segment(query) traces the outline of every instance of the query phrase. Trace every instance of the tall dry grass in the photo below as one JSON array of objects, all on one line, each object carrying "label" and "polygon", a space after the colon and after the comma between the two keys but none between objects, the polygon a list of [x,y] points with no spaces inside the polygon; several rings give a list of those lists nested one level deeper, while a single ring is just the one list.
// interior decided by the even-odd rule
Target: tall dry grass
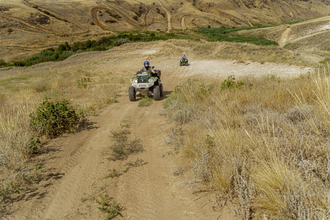
[{"label": "tall dry grass", "polygon": [[239,61],[252,61],[262,63],[268,62],[281,63],[286,63],[294,65],[305,66],[314,66],[319,64],[309,58],[304,57],[303,53],[288,50],[288,49],[277,47],[279,46],[259,46],[251,44],[245,43],[218,42],[209,42],[207,43],[195,43],[194,45],[190,45],[187,43],[182,43],[183,45],[191,47],[198,55],[202,55],[204,57],[208,56],[213,59],[227,59]]},{"label": "tall dry grass", "polygon": [[[96,68],[84,68],[76,67],[71,69],[61,68],[56,71],[48,71],[40,72],[40,68],[36,70],[32,68],[28,69],[18,69],[7,74],[3,72],[0,78],[0,172],[0,196],[10,193],[8,189],[4,191],[4,187],[14,182],[18,184],[23,178],[29,170],[27,162],[33,153],[30,147],[31,135],[39,136],[31,130],[29,122],[29,114],[33,113],[45,97],[51,98],[51,101],[59,101],[65,99],[69,100],[71,105],[77,110],[80,109],[87,115],[91,115],[95,114],[102,108],[108,104],[115,102],[118,94],[126,90],[130,73],[117,75],[109,71],[102,71]],[[81,85],[81,78],[89,78],[85,85]],[[45,138],[41,141],[47,141]]]},{"label": "tall dry grass", "polygon": [[259,218],[268,219],[330,219],[330,195],[330,86],[329,69],[323,69],[315,73],[292,79],[281,79],[275,76],[266,76],[258,78],[240,78],[246,84],[240,88],[221,89],[221,81],[210,83],[206,81],[191,80],[177,87],[164,104],[170,118],[176,121],[183,133],[177,135],[176,139],[180,141],[180,152],[183,157],[190,161],[196,176],[217,191],[219,199],[230,199],[235,205],[234,211],[243,219]]}]

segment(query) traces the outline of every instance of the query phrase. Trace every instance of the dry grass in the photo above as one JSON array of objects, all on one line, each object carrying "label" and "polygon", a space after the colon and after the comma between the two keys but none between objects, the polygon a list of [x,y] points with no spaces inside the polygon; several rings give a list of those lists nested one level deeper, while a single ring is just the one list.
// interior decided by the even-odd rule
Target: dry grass
[{"label": "dry grass", "polygon": [[194,46],[193,50],[199,55],[208,56],[212,58],[224,59],[228,59],[241,61],[251,61],[263,63],[268,62],[282,63],[286,63],[294,65],[307,66],[312,66],[316,63],[309,60],[304,59],[298,52],[294,52],[277,46],[260,46],[244,43],[237,43],[221,42],[219,43],[211,42],[209,43],[200,43]]},{"label": "dry grass", "polygon": [[[42,102],[45,97],[49,97],[53,101],[67,99],[76,110],[81,109],[87,115],[92,115],[97,114],[98,110],[111,103],[116,102],[116,96],[121,92],[126,90],[129,77],[129,73],[123,73],[117,75],[109,71],[104,71],[102,63],[97,68],[93,67],[85,67],[76,66],[64,68],[57,68],[59,70],[39,72],[46,68],[38,68],[35,71],[34,68],[16,69],[7,73],[7,71],[1,73],[0,82],[0,154],[1,176],[0,181],[1,187],[12,181],[17,182],[23,174],[26,166],[26,162],[30,157],[32,152],[30,148],[30,139],[31,135],[39,135],[33,133],[30,127],[28,115],[35,111],[38,105]],[[90,79],[82,86],[81,79],[86,77]],[[40,140],[46,141],[44,138]]]},{"label": "dry grass", "polygon": [[[215,82],[209,85],[202,81],[189,81],[176,88],[175,92],[167,99],[165,106],[171,118],[185,131],[179,136],[182,156],[191,161],[196,176],[217,191],[220,199],[234,199],[236,204],[235,213],[243,219],[257,218],[274,219],[329,219],[330,197],[330,169],[329,165],[330,151],[329,133],[330,119],[330,87],[329,70],[325,69],[314,74],[307,75],[294,79],[283,79],[273,76],[266,76],[262,78],[247,78],[239,79],[246,84],[238,89],[220,89],[221,82]],[[254,85],[249,87],[250,82]]]}]

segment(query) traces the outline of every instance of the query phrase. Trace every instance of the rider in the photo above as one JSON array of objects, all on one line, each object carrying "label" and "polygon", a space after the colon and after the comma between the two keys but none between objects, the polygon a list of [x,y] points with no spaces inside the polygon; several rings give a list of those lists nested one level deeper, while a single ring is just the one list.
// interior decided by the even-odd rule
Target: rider
[{"label": "rider", "polygon": [[152,73],[156,73],[155,72],[150,66],[150,63],[147,61],[144,62],[144,67],[143,67],[138,71],[135,73],[138,74],[140,72],[148,72],[148,73],[150,77]]},{"label": "rider", "polygon": [[187,60],[185,53],[183,53],[182,59],[185,60]]}]

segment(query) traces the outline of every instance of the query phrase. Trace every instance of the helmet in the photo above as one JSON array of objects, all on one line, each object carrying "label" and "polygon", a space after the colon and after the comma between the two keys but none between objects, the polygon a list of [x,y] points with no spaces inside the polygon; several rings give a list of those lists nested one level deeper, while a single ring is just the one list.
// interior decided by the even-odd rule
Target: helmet
[{"label": "helmet", "polygon": [[185,55],[185,53],[182,54]]},{"label": "helmet", "polygon": [[147,61],[145,61],[144,64],[145,65],[149,66],[149,62]]}]

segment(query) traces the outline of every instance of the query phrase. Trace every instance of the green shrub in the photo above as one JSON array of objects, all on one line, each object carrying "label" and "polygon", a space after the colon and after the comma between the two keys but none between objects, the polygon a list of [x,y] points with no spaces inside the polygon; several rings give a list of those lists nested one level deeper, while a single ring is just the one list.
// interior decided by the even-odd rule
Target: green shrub
[{"label": "green shrub", "polygon": [[71,45],[67,42],[64,44],[59,45],[57,49],[55,50],[51,48],[41,52],[40,53],[29,58],[17,61],[7,64],[3,64],[4,61],[0,61],[0,68],[6,66],[19,66],[17,67],[31,66],[39,63],[51,61],[61,61],[77,53],[91,51],[104,51],[123,44],[133,42],[145,42],[161,40],[176,39],[191,39],[195,40],[198,38],[193,38],[183,34],[185,33],[179,33],[182,35],[177,35],[173,33],[165,34],[156,34],[150,31],[141,33],[141,31],[134,30],[136,31],[128,31],[116,32],[119,34],[101,38],[97,41],[93,40],[88,40],[84,42],[75,42]]},{"label": "green shrub", "polygon": [[0,59],[0,66],[5,66],[7,63],[2,59]]},{"label": "green shrub", "polygon": [[66,50],[66,46],[62,44],[58,46],[57,50],[58,52],[62,52]]},{"label": "green shrub", "polygon": [[[38,133],[48,135],[46,136],[54,137],[62,133],[66,130],[69,130],[76,126],[79,122],[81,117],[79,117],[75,110],[70,106],[68,101],[64,99],[62,101],[50,102],[49,98],[45,98],[44,102],[40,104],[35,113],[29,115],[31,128]],[[83,119],[83,114],[82,117]]]},{"label": "green shrub", "polygon": [[139,103],[138,106],[141,107],[146,107],[151,105],[152,103],[152,98],[151,98],[147,96],[146,96],[143,98],[142,99]]},{"label": "green shrub", "polygon": [[71,50],[71,46],[67,43],[69,42],[65,42],[65,46],[64,44],[65,48],[66,52],[67,51]]},{"label": "green shrub", "polygon": [[83,77],[85,78],[78,79],[77,82],[79,88],[87,88],[88,83],[92,82],[90,81],[92,80],[88,77],[89,78]]},{"label": "green shrub", "polygon": [[222,82],[221,90],[229,89],[234,88],[240,88],[245,85],[244,84],[244,83],[240,81],[236,82],[235,79],[236,78],[232,75],[233,76],[229,76],[228,79],[224,80],[223,84]]},{"label": "green shrub", "polygon": [[86,48],[91,48],[92,46],[92,41],[91,40],[87,40],[85,43]]},{"label": "green shrub", "polygon": [[114,46],[118,46],[122,45],[126,43],[129,43],[130,42],[129,39],[125,38],[119,38],[121,39],[116,39],[114,43]]},{"label": "green shrub", "polygon": [[136,154],[144,151],[144,148],[142,144],[140,139],[135,139],[131,141],[130,142],[128,136],[131,132],[127,130],[119,130],[121,131],[110,132],[112,133],[111,137],[114,142],[114,143],[110,148],[110,149],[112,153],[110,157],[108,159],[112,161],[120,160],[124,160],[128,158],[129,155]]},{"label": "green shrub", "polygon": [[96,202],[102,206],[97,208],[102,212],[107,214],[106,220],[108,220],[113,219],[119,215],[122,216],[120,213],[126,209],[122,207],[122,206],[115,201],[112,204],[111,200],[114,199],[108,196],[109,195],[105,195],[99,198],[101,199],[96,199]]},{"label": "green shrub", "polygon": [[212,41],[224,41],[240,43],[249,43],[259,45],[269,46],[272,45],[278,46],[278,43],[272,40],[269,40],[261,36],[259,37],[244,36],[236,33],[237,32],[242,30],[246,30],[276,26],[272,24],[265,26],[257,25],[253,27],[231,28],[222,27],[220,28],[198,28],[197,33],[201,34],[207,38],[207,40]]}]

